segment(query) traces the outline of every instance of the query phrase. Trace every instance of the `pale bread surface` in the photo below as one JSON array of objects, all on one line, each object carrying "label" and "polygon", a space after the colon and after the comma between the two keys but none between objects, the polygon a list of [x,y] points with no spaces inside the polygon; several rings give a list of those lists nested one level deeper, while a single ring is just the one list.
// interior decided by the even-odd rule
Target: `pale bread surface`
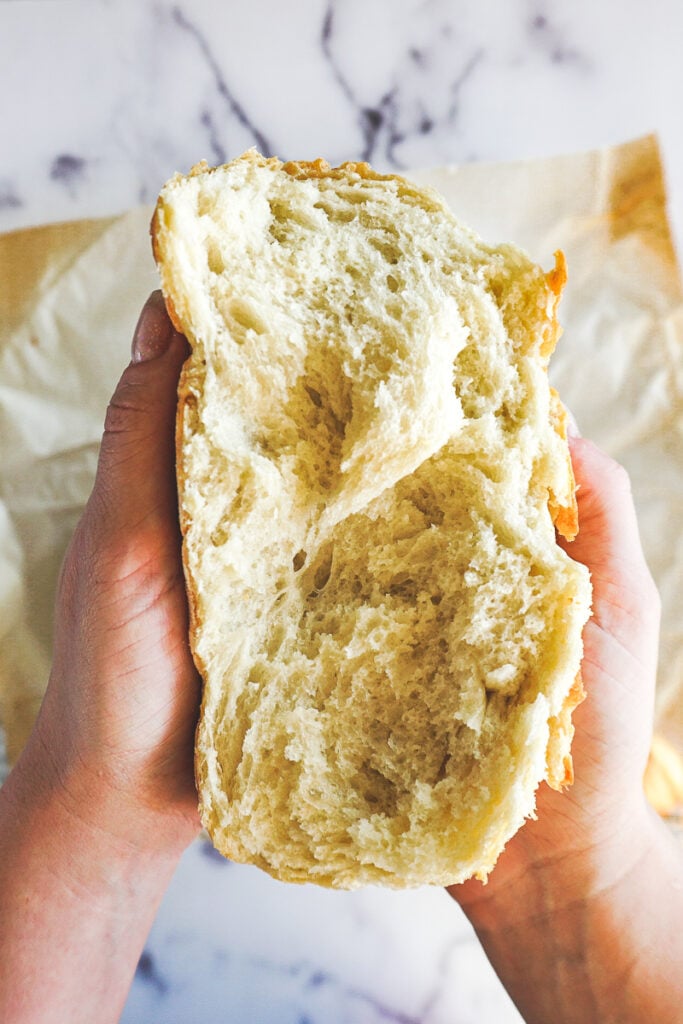
[{"label": "pale bread surface", "polygon": [[556,309],[565,274],[562,256],[548,276],[515,246],[488,246],[459,224],[436,193],[361,165],[283,164],[251,152],[221,169],[199,165],[188,177],[174,176],[161,193],[153,223],[154,248],[170,313],[193,347],[179,383],[178,480],[193,652],[205,684],[195,749],[201,817],[219,851],[287,880],[336,886],[447,884],[488,875],[504,845],[534,810],[536,789],[544,778],[557,787],[571,781],[571,711],[580,699],[581,631],[591,608],[588,574],[557,546],[554,525],[570,538],[576,531],[576,503],[561,404],[547,384],[547,362],[558,335]]}]

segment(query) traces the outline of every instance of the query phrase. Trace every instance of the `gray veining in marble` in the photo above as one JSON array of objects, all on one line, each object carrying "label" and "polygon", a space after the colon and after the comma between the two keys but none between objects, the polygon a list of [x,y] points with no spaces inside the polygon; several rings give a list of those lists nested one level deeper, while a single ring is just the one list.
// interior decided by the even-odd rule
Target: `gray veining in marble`
[{"label": "gray veining in marble", "polygon": [[[48,219],[112,212],[153,199],[166,176],[204,157],[213,163],[230,158],[252,145],[285,158],[371,159],[381,169],[530,156],[590,147],[658,129],[673,177],[683,175],[683,150],[676,99],[683,87],[683,69],[674,45],[682,14],[674,0],[660,0],[656,23],[637,0],[563,3],[558,0],[426,0],[314,0],[288,5],[265,0],[230,5],[211,0],[189,2],[97,0],[34,0],[0,7],[0,63],[5,90],[4,143],[0,173],[0,230]],[[681,200],[674,191],[676,221]]]}]

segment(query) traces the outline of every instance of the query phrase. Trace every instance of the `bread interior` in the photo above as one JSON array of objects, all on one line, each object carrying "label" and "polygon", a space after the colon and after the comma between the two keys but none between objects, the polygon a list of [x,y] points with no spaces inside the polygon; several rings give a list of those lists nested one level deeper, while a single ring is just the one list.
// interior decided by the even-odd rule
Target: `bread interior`
[{"label": "bread interior", "polygon": [[489,869],[507,839],[533,810],[536,785],[545,775],[549,740],[578,670],[589,597],[587,574],[558,548],[548,503],[569,490],[566,444],[552,427],[546,353],[553,342],[555,298],[542,271],[514,246],[489,247],[457,223],[435,193],[356,169],[317,174],[296,165],[285,169],[259,157],[167,185],[156,227],[165,291],[193,348],[181,382],[179,472],[186,565],[192,602],[194,652],[205,680],[197,763],[204,821],[220,849],[287,879],[350,887],[370,880],[395,885],[458,881]]}]

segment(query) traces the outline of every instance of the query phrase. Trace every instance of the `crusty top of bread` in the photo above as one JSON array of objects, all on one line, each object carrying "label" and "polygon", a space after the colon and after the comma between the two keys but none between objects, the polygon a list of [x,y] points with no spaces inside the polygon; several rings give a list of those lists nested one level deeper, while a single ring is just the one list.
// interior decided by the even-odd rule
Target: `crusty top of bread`
[{"label": "crusty top of bread", "polygon": [[562,255],[548,275],[513,245],[489,246],[459,224],[437,193],[353,162],[334,169],[323,161],[284,164],[251,151],[222,168],[197,167],[170,180],[160,195],[152,226],[154,250],[170,315],[192,345],[179,385],[177,469],[193,653],[205,685],[196,743],[196,772],[202,819],[218,849],[233,859],[255,863],[281,879],[333,886],[447,884],[489,873],[504,845],[533,810],[540,781],[559,787],[571,780],[571,711],[580,699],[581,632],[591,605],[588,574],[556,544],[555,527],[571,538],[578,526],[562,405],[547,384],[547,364],[558,335],[556,308],[566,275]]}]

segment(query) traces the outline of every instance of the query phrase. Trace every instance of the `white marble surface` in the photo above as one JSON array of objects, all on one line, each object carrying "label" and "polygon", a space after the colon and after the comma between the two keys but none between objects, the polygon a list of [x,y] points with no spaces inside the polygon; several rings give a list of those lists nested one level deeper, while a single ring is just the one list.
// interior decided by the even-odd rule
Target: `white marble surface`
[{"label": "white marble surface", "polygon": [[257,869],[227,863],[207,844],[197,844],[187,852],[150,936],[122,1019],[124,1024],[206,1022],[210,1024],[483,1024],[506,1024],[521,1020],[509,1001],[462,916],[444,891],[432,889],[397,894],[377,888],[345,893],[278,884]]},{"label": "white marble surface", "polygon": [[[381,168],[543,155],[615,142],[653,130],[659,132],[667,165],[675,231],[683,238],[683,134],[680,129],[680,98],[683,94],[683,8],[674,0],[572,0],[325,0],[225,2],[6,0],[0,4],[0,79],[2,142],[0,149],[0,230],[118,211],[153,199],[165,177],[203,157],[216,163],[252,145],[284,157],[368,158]],[[158,915],[122,1017],[125,1023],[193,1021],[269,1024],[409,1024],[506,1024],[520,1019],[499,985],[460,912],[440,890],[400,894],[372,890],[343,894],[279,885],[254,869],[228,865],[201,843],[188,851]]]},{"label": "white marble surface", "polygon": [[332,161],[364,155],[382,168],[420,166],[442,162],[518,158],[592,147],[656,130],[660,133],[668,166],[677,228],[683,218],[683,133],[680,128],[683,63],[679,58],[683,12],[677,0],[571,0],[314,0],[226,2],[207,0],[173,4],[162,0],[4,0],[0,5],[0,83],[2,87],[2,147],[0,151],[0,230],[31,223],[117,211],[153,197],[169,173],[204,157],[215,163],[252,145],[287,158],[322,154]]}]

